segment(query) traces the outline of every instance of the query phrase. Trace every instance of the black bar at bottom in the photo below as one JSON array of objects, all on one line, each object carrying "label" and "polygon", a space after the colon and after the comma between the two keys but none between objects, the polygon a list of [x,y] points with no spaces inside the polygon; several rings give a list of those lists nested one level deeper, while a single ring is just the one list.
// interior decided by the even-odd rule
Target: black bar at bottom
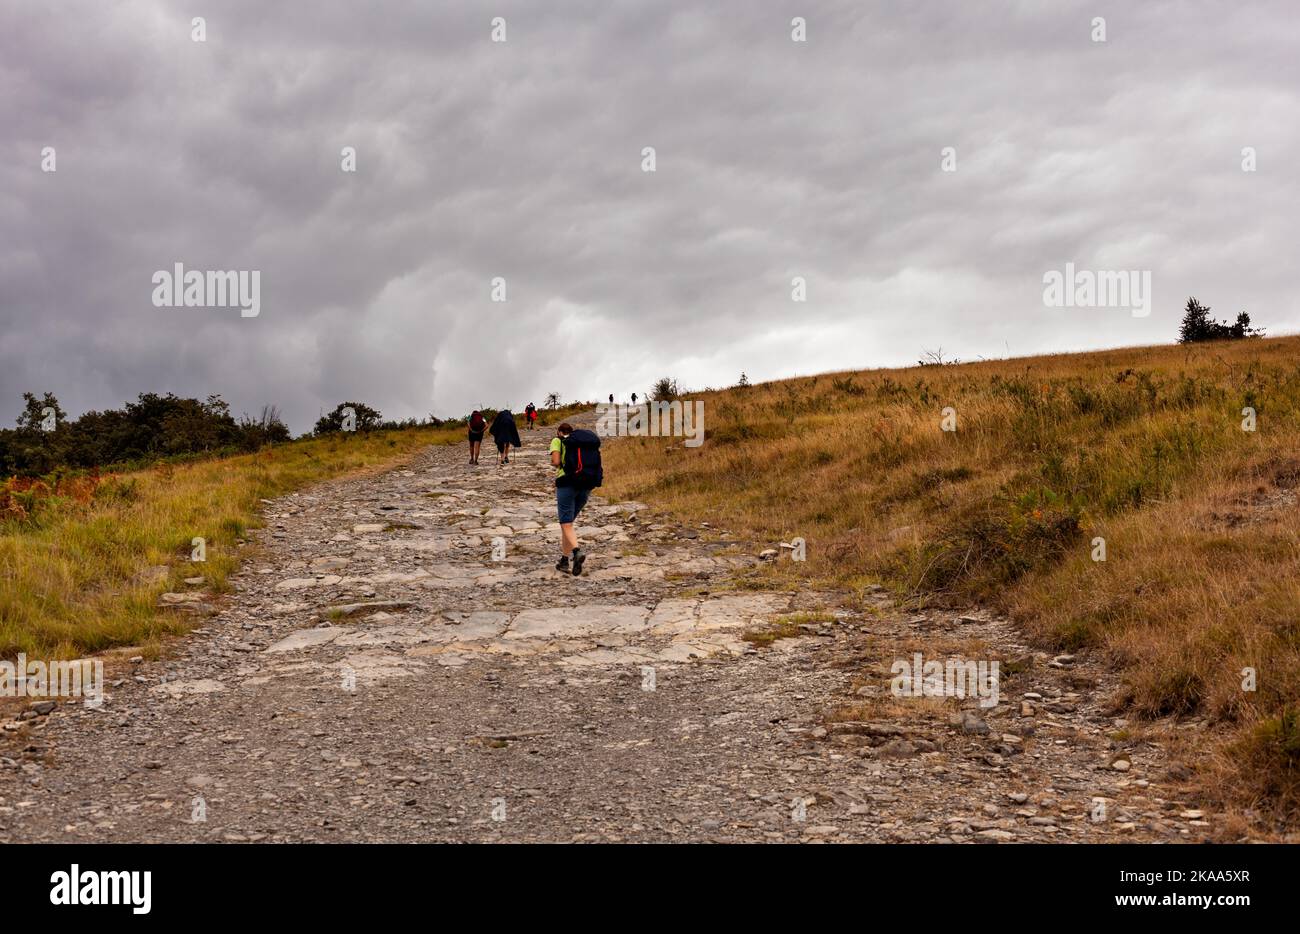
[{"label": "black bar at bottom", "polygon": [[413,915],[449,921],[482,911],[482,921],[496,924],[516,911],[538,923],[562,915],[619,924],[636,917],[761,918],[784,901],[807,917],[861,912],[873,927],[889,919],[951,921],[969,910],[972,920],[1046,908],[1057,918],[1085,919],[1100,915],[1184,918],[1193,913],[1228,922],[1261,907],[1276,914],[1292,904],[1283,887],[1295,878],[1292,846],[1021,845],[969,846],[873,845],[843,846],[562,846],[319,845],[10,845],[0,848],[0,869],[11,918],[29,921],[36,913],[143,923],[159,920],[245,921],[278,917],[334,923]]}]

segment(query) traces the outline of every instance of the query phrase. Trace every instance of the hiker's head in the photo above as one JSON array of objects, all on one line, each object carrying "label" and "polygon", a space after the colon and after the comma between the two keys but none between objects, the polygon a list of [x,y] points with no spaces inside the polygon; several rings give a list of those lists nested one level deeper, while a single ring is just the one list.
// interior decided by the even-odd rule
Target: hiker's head
[{"label": "hiker's head", "polygon": [[572,425],[566,421],[557,426],[557,436],[566,437],[571,434],[574,429]]}]

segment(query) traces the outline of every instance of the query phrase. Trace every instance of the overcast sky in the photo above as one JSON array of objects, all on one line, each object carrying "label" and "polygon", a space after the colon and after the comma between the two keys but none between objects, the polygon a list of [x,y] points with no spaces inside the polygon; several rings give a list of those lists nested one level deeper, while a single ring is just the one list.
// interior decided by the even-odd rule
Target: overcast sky
[{"label": "overcast sky", "polygon": [[[471,408],[643,392],[661,374],[696,388],[838,369],[911,364],[927,349],[966,359],[1172,341],[1189,293],[1228,318],[1245,309],[1272,334],[1300,330],[1295,280],[1300,198],[1300,20],[1293,1],[1014,0],[642,2],[139,0],[0,0],[0,417],[12,425],[24,391],[54,391],[70,414],[118,405],[142,391],[224,395],[237,413],[277,403],[296,432],[343,399],[366,401],[390,417],[463,414]],[[1070,262],[1085,270],[1150,270],[1154,297],[1149,318],[1114,308],[1046,308],[1043,275]],[[154,307],[152,275],[179,262],[198,270],[259,270],[261,314],[216,307]],[[807,302],[791,301],[792,277],[807,279]],[[791,41],[793,17],[805,18],[807,42]],[[505,278],[507,302],[492,302],[492,278]],[[356,148],[356,172],[341,170],[344,146]],[[506,19],[506,42],[492,42],[493,17]],[[1256,149],[1257,171],[1242,171],[1243,147]],[[205,17],[206,42],[193,42],[193,16]],[[643,147],[655,147],[656,172],[643,172]],[[1095,16],[1105,17],[1106,42],[1093,42]],[[41,171],[44,148],[54,147],[56,171]],[[956,149],[956,171],[943,171],[943,148]]]}]

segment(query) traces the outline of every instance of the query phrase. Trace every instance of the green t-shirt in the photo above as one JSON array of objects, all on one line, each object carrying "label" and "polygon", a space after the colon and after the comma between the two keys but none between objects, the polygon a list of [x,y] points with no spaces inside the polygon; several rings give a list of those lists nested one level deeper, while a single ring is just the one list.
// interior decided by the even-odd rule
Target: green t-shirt
[{"label": "green t-shirt", "polygon": [[560,452],[560,466],[557,468],[556,477],[558,479],[563,477],[565,472],[563,467],[564,459],[563,441],[560,437],[556,437],[551,440],[549,451],[553,453]]}]

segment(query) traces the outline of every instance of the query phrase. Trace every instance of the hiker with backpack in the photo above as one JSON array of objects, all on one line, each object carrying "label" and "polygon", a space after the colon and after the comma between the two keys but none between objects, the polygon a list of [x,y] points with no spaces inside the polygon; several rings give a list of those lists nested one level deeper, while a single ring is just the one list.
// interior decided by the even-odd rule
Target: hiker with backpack
[{"label": "hiker with backpack", "polygon": [[603,479],[600,451],[600,439],[594,432],[574,428],[567,421],[557,426],[557,435],[550,444],[551,463],[556,469],[556,494],[562,553],[556,565],[557,570],[579,577],[586,557],[578,546],[574,524],[578,515],[587,503],[591,490],[602,485]]},{"label": "hiker with backpack", "polygon": [[512,445],[517,448],[522,446],[513,413],[507,409],[499,412],[495,418],[489,430],[493,437],[499,453],[499,466],[509,463],[509,452]]},{"label": "hiker with backpack", "polygon": [[530,402],[526,407],[525,412],[528,430],[535,430],[535,423],[537,419],[537,410],[535,405]]},{"label": "hiker with backpack", "polygon": [[475,410],[471,415],[468,421],[468,438],[470,449],[470,464],[477,466],[484,432],[486,428],[486,421],[481,411]]}]

